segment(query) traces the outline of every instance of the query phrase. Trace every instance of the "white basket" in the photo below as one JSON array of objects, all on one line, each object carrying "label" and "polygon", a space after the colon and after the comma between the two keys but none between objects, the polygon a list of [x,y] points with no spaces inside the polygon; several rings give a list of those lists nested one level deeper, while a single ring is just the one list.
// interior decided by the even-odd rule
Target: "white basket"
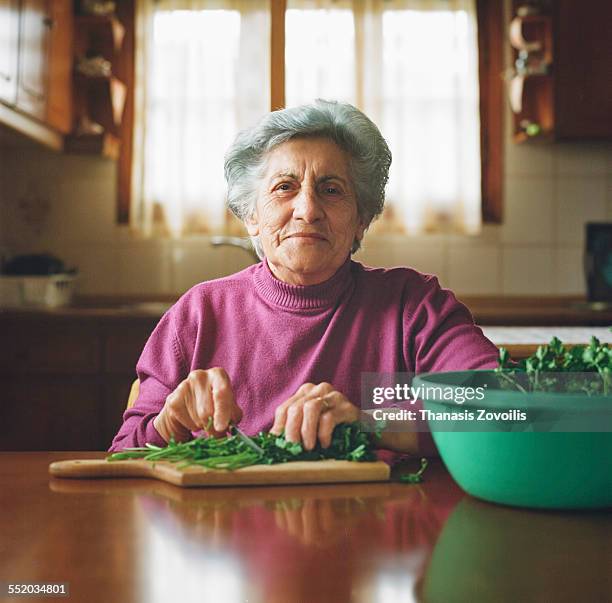
[{"label": "white basket", "polygon": [[8,276],[0,275],[0,307],[5,308],[36,307],[59,307],[69,305],[74,293],[76,276],[68,274],[58,274],[45,276]]}]

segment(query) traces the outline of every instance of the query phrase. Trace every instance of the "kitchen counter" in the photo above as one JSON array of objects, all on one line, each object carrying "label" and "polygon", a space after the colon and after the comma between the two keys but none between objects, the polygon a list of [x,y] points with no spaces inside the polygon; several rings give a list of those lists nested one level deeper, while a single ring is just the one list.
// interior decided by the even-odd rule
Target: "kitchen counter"
[{"label": "kitchen counter", "polygon": [[571,327],[553,326],[549,327],[493,326],[485,326],[481,328],[485,336],[498,346],[506,348],[515,360],[525,358],[533,354],[540,345],[548,344],[553,337],[559,338],[565,345],[588,344],[592,336],[596,337],[603,343],[612,344],[612,332],[609,327]]},{"label": "kitchen counter", "polygon": [[72,305],[54,308],[34,307],[12,308],[0,308],[0,317],[25,318],[32,318],[43,317],[51,320],[56,319],[74,318],[79,319],[117,319],[121,320],[130,319],[159,319],[171,306],[172,302],[154,301],[120,301],[102,300],[98,302],[79,303],[78,301]]},{"label": "kitchen counter", "polygon": [[[612,305],[598,309],[588,304],[583,296],[569,296],[530,297],[524,296],[464,296],[458,295],[459,299],[470,309],[477,324],[484,326],[504,325],[509,326],[612,326]],[[18,316],[23,315],[44,315],[50,317],[84,317],[103,318],[160,317],[178,298],[180,294],[143,297],[139,296],[81,296],[76,298],[74,304],[67,307],[50,309],[40,308],[0,309],[0,315]]]},{"label": "kitchen counter", "polygon": [[497,345],[531,344],[536,345],[547,344],[555,336],[566,344],[584,344],[589,342],[591,337],[595,336],[603,343],[612,343],[612,331],[607,327],[527,327],[485,326],[482,330],[487,337]]},{"label": "kitchen counter", "polygon": [[[429,601],[433,602],[548,601],[610,601],[610,562],[612,535],[612,512],[543,512],[508,508],[475,500],[460,490],[439,460],[433,460],[421,485],[395,483],[186,489],[151,480],[74,480],[49,478],[48,463],[69,458],[103,458],[102,453],[0,453],[0,495],[4,511],[0,516],[0,564],[4,582],[69,582],[71,601],[110,602],[214,601],[259,603]],[[400,472],[415,470],[416,459],[401,466]]]},{"label": "kitchen counter", "polygon": [[466,296],[458,295],[458,297],[471,311],[477,324],[485,326],[499,325],[520,326],[612,326],[612,305],[596,305],[588,304],[585,298],[580,296],[540,296],[536,297],[528,296]]},{"label": "kitchen counter", "polygon": [[[520,296],[501,297],[481,296],[464,296],[458,295],[459,299],[470,309],[477,324],[484,326],[612,326],[612,307],[596,309],[588,305],[583,297],[575,296],[528,297]],[[148,297],[133,296],[123,297],[110,296],[78,297],[72,306],[52,309],[38,308],[8,309],[0,309],[0,315],[15,317],[26,315],[43,315],[52,318],[79,317],[128,319],[133,318],[159,318],[178,298],[179,294]]]}]

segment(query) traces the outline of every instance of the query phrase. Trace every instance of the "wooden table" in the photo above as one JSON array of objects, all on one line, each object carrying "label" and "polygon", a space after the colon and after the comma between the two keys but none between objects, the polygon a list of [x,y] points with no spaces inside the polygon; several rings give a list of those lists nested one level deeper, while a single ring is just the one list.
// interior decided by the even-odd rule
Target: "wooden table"
[{"label": "wooden table", "polygon": [[[69,581],[70,600],[77,603],[238,602],[292,603],[430,601],[448,602],[582,601],[597,602],[612,601],[612,512],[566,513],[519,510],[480,502],[462,493],[439,461],[433,461],[421,486],[397,483],[202,489],[189,490],[150,480],[51,480],[46,472],[50,461],[77,457],[72,453],[0,453],[0,582]],[[78,453],[80,458],[102,458],[102,453]],[[416,461],[410,461],[403,470],[416,468]]]}]

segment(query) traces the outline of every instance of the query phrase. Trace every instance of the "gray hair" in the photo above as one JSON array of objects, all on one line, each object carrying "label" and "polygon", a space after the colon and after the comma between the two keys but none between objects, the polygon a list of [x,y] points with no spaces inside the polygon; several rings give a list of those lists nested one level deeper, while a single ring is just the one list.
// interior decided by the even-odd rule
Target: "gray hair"
[{"label": "gray hair", "polygon": [[[228,207],[243,222],[254,214],[257,198],[257,181],[262,177],[265,166],[267,153],[277,146],[293,138],[315,136],[329,138],[350,155],[349,173],[353,181],[359,217],[367,227],[384,210],[385,190],[392,157],[387,144],[377,127],[366,115],[350,104],[318,99],[314,103],[272,112],[266,115],[253,127],[240,132],[226,154],[224,168],[228,188],[227,199]],[[259,257],[264,258],[263,249],[258,237],[250,237]],[[356,239],[350,252],[354,253],[360,248],[360,242]]]}]

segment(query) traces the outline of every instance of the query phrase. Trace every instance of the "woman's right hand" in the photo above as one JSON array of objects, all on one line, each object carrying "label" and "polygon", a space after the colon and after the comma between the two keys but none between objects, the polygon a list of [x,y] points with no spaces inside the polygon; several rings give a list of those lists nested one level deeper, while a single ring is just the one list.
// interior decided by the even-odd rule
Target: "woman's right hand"
[{"label": "woman's right hand", "polygon": [[[238,423],[242,417],[242,410],[236,405],[229,377],[224,369],[219,368],[193,370],[165,400],[165,404],[153,423],[160,436],[168,443],[172,435],[176,442],[192,440],[192,432],[203,430],[214,436],[220,436],[226,433],[231,422]],[[212,426],[208,423],[212,417]]]}]

